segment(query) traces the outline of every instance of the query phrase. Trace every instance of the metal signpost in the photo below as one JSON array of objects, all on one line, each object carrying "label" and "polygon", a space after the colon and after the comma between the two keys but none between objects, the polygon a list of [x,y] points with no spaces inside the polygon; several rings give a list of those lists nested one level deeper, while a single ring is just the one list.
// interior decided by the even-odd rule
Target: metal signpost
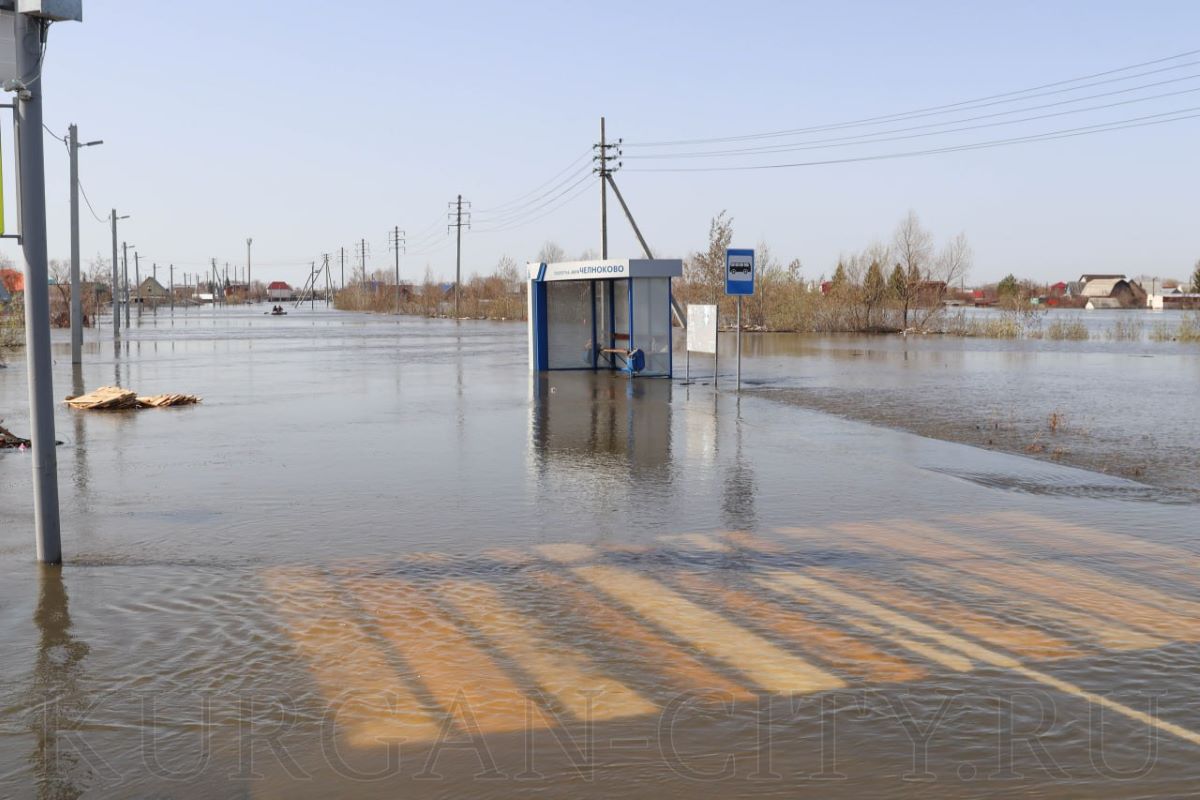
[{"label": "metal signpost", "polygon": [[[0,4],[7,11],[0,23],[13,26],[11,45],[5,35],[5,55],[0,59],[11,72],[3,82],[3,88],[14,96],[12,102],[17,134],[18,201],[21,244],[25,277],[26,349],[30,406],[30,421],[33,452],[33,497],[37,560],[46,563],[61,563],[60,527],[54,411],[48,277],[42,102],[46,83],[41,79],[47,29],[54,22],[81,18],[81,0],[20,0]],[[14,56],[8,65],[9,52]]]},{"label": "metal signpost", "polygon": [[714,357],[714,389],[717,384],[718,364],[717,305],[696,305],[688,304],[687,309],[687,317],[685,359],[685,386],[690,383],[690,352],[711,353]]},{"label": "metal signpost", "polygon": [[737,357],[736,362],[736,389],[740,392],[741,368],[742,298],[746,295],[753,295],[755,286],[755,258],[753,249],[739,249],[731,248],[726,251],[725,290],[727,295],[733,295],[738,297],[736,324],[737,329],[736,342]]}]

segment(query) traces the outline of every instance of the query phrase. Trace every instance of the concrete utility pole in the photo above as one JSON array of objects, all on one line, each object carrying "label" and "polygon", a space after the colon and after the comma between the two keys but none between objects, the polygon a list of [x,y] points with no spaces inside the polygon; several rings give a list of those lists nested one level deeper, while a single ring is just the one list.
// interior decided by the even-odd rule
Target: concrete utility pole
[{"label": "concrete utility pole", "polygon": [[114,339],[119,338],[120,326],[120,306],[118,296],[118,244],[117,225],[119,220],[125,218],[118,216],[115,207],[110,213],[112,240],[112,300]]},{"label": "concrete utility pole", "polygon": [[43,563],[61,563],[61,527],[59,511],[49,301],[42,105],[42,94],[45,84],[41,80],[42,55],[50,20],[17,10],[14,14],[15,68],[21,79],[15,89],[13,108],[17,129],[20,133],[17,153],[21,244],[25,275],[25,324],[33,469],[34,521],[37,559]]},{"label": "concrete utility pole", "polygon": [[605,134],[605,119],[602,115],[600,122],[600,137],[598,158],[601,192],[601,223],[602,245],[601,251],[602,259],[608,259],[607,214],[607,184],[606,180],[607,174],[607,148]]},{"label": "concrete utility pole", "polygon": [[[449,224],[447,228],[455,228],[457,233],[456,254],[456,277],[454,285],[454,316],[456,320],[460,318],[459,307],[461,276],[461,235],[464,224],[470,228],[470,214],[468,210],[468,218],[465,224],[463,218],[463,210],[464,202],[460,193],[455,200],[449,204],[451,209],[450,213],[456,221]],[[470,205],[467,201],[468,209]]]},{"label": "concrete utility pole", "polygon": [[251,247],[253,239],[248,236],[246,240],[247,250],[246,275],[246,285],[247,299],[252,302],[251,281]]},{"label": "concrete utility pole", "polygon": [[607,208],[607,187],[615,168],[610,168],[609,163],[619,158],[621,154],[620,149],[621,139],[614,143],[609,143],[606,138],[605,117],[600,118],[600,140],[598,144],[593,146],[597,149],[597,154],[593,160],[597,162],[597,167],[593,170],[599,174],[601,189],[601,254],[604,259],[608,259]]},{"label": "concrete utility pole", "polygon": [[395,226],[392,236],[392,245],[395,250],[395,292],[396,310],[399,314],[400,306],[400,253],[406,242],[406,232]]},{"label": "concrete utility pole", "polygon": [[125,323],[126,330],[130,327],[130,297],[128,277],[128,263],[127,254],[128,246],[126,242],[122,242],[122,249],[123,295]]},{"label": "concrete utility pole", "polygon": [[79,148],[103,144],[100,140],[80,144],[78,140],[78,128],[73,122],[69,127],[68,143],[70,170],[71,280],[71,307],[70,311],[71,333],[72,363],[77,364],[83,363],[81,353],[83,337],[82,288],[80,272],[79,200],[78,153]]},{"label": "concrete utility pole", "polygon": [[310,310],[315,310],[315,261],[310,263],[310,280],[309,284],[310,302]]}]

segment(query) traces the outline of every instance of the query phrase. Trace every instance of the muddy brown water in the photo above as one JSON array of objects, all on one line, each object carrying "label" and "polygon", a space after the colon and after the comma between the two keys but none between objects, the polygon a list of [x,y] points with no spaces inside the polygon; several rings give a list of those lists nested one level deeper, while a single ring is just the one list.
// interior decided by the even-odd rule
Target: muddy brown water
[{"label": "muddy brown water", "polygon": [[[1149,483],[930,438],[812,410],[786,392],[942,386],[953,371],[964,393],[1022,406],[1056,385],[1065,362],[1083,365],[1099,407],[1120,411],[1140,355],[1106,350],[965,346],[778,339],[749,342],[743,396],[705,386],[565,372],[530,380],[521,325],[358,316],[317,310],[272,319],[249,309],[149,314],[117,346],[89,331],[84,369],[73,375],[65,339],[56,338],[56,395],[116,382],[144,392],[184,391],[205,397],[200,407],[103,414],[58,410],[66,567],[32,565],[28,453],[0,453],[0,797],[847,797],[1181,797],[1200,781],[1200,546],[1186,481]],[[1146,414],[1166,414],[1197,373],[1194,353],[1156,350],[1166,385],[1142,391]],[[24,369],[0,370],[0,415],[15,432],[26,429]]]}]

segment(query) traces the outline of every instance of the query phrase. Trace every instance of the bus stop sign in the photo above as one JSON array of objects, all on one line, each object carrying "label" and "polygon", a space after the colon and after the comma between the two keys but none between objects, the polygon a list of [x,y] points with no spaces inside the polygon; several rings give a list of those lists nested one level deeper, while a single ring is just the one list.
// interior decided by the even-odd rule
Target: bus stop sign
[{"label": "bus stop sign", "polygon": [[737,249],[729,248],[726,253],[725,283],[726,287],[725,291],[727,295],[753,295],[755,283],[755,261],[753,249]]}]

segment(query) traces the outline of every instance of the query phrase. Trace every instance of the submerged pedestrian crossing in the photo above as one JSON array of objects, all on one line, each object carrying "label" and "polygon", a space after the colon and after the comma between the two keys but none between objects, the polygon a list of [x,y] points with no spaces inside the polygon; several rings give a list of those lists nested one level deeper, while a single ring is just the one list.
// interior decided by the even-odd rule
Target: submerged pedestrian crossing
[{"label": "submerged pedestrian crossing", "polygon": [[713,703],[753,703],[759,696],[806,695],[854,688],[936,684],[981,668],[1002,670],[1198,744],[1200,733],[1154,719],[1070,682],[1060,667],[1048,674],[1040,664],[1068,665],[1111,652],[1149,649],[1200,639],[1200,603],[1187,580],[1171,583],[1162,570],[1104,569],[1079,561],[1092,541],[1113,563],[1144,552],[1181,563],[1200,563],[1200,557],[1172,546],[1096,530],[1027,514],[999,513],[932,523],[900,520],[783,528],[765,533],[728,532],[672,534],[643,546],[559,542],[467,559],[441,554],[402,558],[366,569],[272,568],[262,575],[282,627],[348,745],[366,748],[394,742],[428,742],[450,733],[473,736],[620,720],[655,719],[678,693]]}]

